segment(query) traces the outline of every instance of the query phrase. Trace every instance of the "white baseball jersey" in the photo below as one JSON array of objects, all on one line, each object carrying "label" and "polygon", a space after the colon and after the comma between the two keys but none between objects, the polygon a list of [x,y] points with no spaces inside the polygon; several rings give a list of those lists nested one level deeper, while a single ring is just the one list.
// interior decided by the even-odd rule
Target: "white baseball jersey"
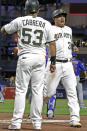
[{"label": "white baseball jersey", "polygon": [[8,24],[4,26],[5,30],[8,34],[13,34],[11,33],[17,32],[18,34],[18,55],[20,55],[24,53],[30,53],[34,54],[36,53],[37,55],[37,47],[38,49],[38,54],[44,54],[44,56],[46,52],[45,51],[45,43],[47,42],[54,41],[54,38],[52,29],[51,24],[47,21],[40,17],[24,16],[25,17],[21,17],[17,18]]},{"label": "white baseball jersey", "polygon": [[55,37],[59,39],[56,41],[56,59],[61,59],[59,60],[67,59],[71,59],[72,57],[71,45],[72,43],[72,29],[70,27],[66,26],[65,26],[61,28],[62,27],[53,26],[53,29]]}]

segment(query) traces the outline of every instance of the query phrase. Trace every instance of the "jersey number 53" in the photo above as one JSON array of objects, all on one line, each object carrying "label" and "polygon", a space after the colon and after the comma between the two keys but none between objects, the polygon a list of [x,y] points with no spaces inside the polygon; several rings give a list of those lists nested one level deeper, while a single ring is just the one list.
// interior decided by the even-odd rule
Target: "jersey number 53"
[{"label": "jersey number 53", "polygon": [[[23,36],[23,39],[21,41],[22,41],[22,43],[24,43],[24,44],[31,44],[31,42],[32,42],[33,45],[40,46],[42,44],[43,32],[42,30],[37,30],[37,29],[33,32],[33,34],[32,34],[32,29],[29,29],[29,28],[24,28],[22,29],[22,36]],[[35,37],[35,41],[34,40],[33,41],[31,41],[32,40],[32,36],[34,36]],[[26,39],[26,38],[28,38]],[[31,34],[32,34],[32,35]],[[38,41],[38,42],[37,42]]]}]

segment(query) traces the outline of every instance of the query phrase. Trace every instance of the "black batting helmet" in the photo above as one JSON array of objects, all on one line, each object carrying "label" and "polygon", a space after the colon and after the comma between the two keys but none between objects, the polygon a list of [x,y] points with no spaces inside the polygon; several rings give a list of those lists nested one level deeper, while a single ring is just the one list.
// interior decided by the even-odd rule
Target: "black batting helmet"
[{"label": "black batting helmet", "polygon": [[26,0],[25,5],[25,14],[33,13],[37,12],[39,8],[39,4],[38,0]]},{"label": "black batting helmet", "polygon": [[53,18],[60,15],[64,15],[66,18],[67,14],[63,9],[57,9],[59,10],[54,10],[52,16]]}]

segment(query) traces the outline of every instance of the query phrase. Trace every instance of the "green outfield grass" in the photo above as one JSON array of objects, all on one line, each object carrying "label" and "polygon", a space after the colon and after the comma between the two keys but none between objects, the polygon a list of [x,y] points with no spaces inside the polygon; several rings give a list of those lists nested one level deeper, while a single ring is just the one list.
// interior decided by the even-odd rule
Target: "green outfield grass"
[{"label": "green outfield grass", "polygon": [[[63,114],[68,115],[69,115],[69,110],[67,104],[67,99],[57,99],[57,103],[56,101],[57,105],[56,103],[55,114],[65,115]],[[5,102],[4,103],[0,103],[0,113],[12,113],[14,108],[14,100],[12,99],[5,99]],[[26,100],[25,114],[29,114],[30,110],[30,104],[28,104],[28,100]],[[80,115],[87,115],[87,109],[81,109],[80,111]],[[46,103],[43,107],[43,109],[42,114],[46,114]],[[87,106],[87,100],[84,100],[85,105]]]}]

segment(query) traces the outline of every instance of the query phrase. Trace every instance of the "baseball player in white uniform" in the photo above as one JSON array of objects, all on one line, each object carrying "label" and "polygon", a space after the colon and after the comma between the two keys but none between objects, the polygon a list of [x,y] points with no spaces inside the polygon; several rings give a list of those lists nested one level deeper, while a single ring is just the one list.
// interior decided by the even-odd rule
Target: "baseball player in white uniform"
[{"label": "baseball player in white uniform", "polygon": [[42,18],[37,16],[39,12],[39,4],[38,0],[27,0],[25,4],[25,6],[26,16],[17,18],[8,24],[4,26],[1,28],[1,32],[5,34],[11,34],[15,32],[17,32],[18,36],[18,56],[19,56],[17,65],[16,74],[16,78],[15,85],[16,83],[15,102],[13,116],[11,123],[12,124],[8,126],[8,129],[21,129],[21,125],[25,107],[25,100],[29,82],[31,78],[32,101],[31,99],[31,110],[30,115],[32,120],[33,128],[37,130],[39,130],[41,129],[41,125],[42,117],[41,115],[43,103],[43,87],[44,87],[43,83],[45,67],[45,63],[46,47],[45,43],[48,42],[50,47],[51,53],[51,63],[50,68],[51,72],[54,72],[56,68],[55,66],[56,54],[56,45],[54,41],[55,40],[53,34],[52,28],[50,23]]},{"label": "baseball player in white uniform", "polygon": [[[47,96],[49,97],[55,94],[56,94],[56,89],[61,79],[61,81],[65,89],[68,101],[68,105],[70,113],[70,126],[75,127],[81,127],[81,126],[80,122],[79,124],[80,118],[79,112],[80,110],[77,97],[76,88],[76,79],[73,68],[71,58],[72,60],[72,51],[71,47],[72,41],[72,29],[69,27],[65,25],[66,18],[67,14],[61,9],[59,10],[55,10],[53,13],[53,17],[55,24],[53,27],[55,38],[57,39],[56,44],[56,70],[53,74],[47,73],[46,83],[44,84],[47,84],[48,92]],[[46,91],[44,88],[45,93],[44,93],[46,96]],[[49,66],[47,65],[48,70],[49,70]],[[46,89],[46,86],[45,87]]]}]

